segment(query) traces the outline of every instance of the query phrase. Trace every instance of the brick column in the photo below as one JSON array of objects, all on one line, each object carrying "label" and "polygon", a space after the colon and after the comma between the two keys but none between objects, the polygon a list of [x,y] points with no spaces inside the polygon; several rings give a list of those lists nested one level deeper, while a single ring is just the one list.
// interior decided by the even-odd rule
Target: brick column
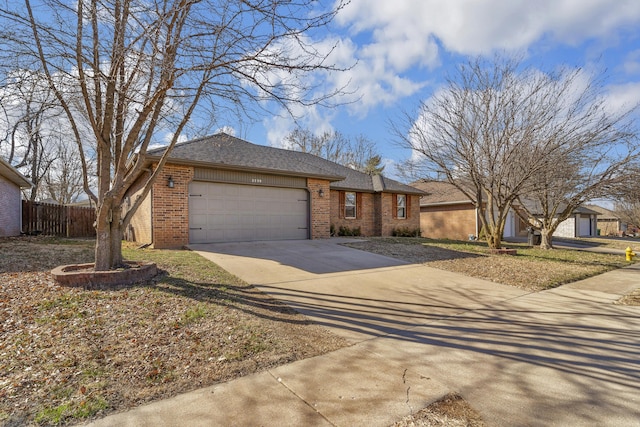
[{"label": "brick column", "polygon": [[[310,235],[311,239],[330,238],[330,194],[329,181],[316,179],[308,178],[307,183],[308,190],[310,194],[310,211],[311,216],[310,221],[311,231]],[[322,196],[320,196],[320,190],[322,190]]]},{"label": "brick column", "polygon": [[[154,248],[179,248],[188,244],[189,240],[189,185],[195,175],[193,167],[166,164],[152,188],[152,224]],[[173,188],[168,188],[168,180],[170,176],[175,184]]]}]

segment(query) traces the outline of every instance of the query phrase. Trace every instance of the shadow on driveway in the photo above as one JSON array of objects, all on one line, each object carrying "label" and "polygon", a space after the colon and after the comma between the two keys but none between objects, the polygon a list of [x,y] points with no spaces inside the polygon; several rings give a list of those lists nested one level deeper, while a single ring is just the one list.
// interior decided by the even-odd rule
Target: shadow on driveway
[{"label": "shadow on driveway", "polygon": [[210,252],[222,256],[237,256],[259,260],[268,260],[306,272],[314,274],[324,274],[398,266],[409,264],[401,260],[342,247],[339,243],[361,240],[351,239],[334,238],[325,240],[294,240],[280,241],[197,244],[189,244],[189,249],[203,253]]}]

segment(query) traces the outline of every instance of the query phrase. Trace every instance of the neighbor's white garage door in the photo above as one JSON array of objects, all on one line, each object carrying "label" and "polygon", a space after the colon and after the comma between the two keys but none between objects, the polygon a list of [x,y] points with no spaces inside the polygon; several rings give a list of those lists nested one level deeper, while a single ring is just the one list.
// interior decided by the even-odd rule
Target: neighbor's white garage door
[{"label": "neighbor's white garage door", "polygon": [[308,192],[303,189],[282,188],[232,184],[201,182],[190,183],[189,212],[190,243],[202,243],[236,241],[308,239]]},{"label": "neighbor's white garage door", "polygon": [[591,234],[591,222],[589,217],[580,217],[579,222],[579,236],[590,236]]}]

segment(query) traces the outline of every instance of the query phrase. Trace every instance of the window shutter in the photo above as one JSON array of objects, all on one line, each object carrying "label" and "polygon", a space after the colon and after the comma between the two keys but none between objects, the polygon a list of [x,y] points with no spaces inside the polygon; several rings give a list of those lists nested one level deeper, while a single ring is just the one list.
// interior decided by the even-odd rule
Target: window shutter
[{"label": "window shutter", "polygon": [[339,218],[344,218],[345,216],[345,192],[343,191],[339,191]]},{"label": "window shutter", "polygon": [[392,194],[392,217],[395,219],[397,219],[397,194]]},{"label": "window shutter", "polygon": [[408,220],[410,218],[411,214],[411,200],[412,196],[407,194],[408,195],[405,195],[406,212],[405,216]]},{"label": "window shutter", "polygon": [[362,193],[356,193],[356,218],[358,219],[362,217]]}]

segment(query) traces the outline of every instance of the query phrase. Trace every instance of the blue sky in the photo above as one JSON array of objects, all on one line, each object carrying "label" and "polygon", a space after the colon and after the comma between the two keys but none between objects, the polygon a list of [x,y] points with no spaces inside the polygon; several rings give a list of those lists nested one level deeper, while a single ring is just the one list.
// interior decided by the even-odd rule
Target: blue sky
[{"label": "blue sky", "polygon": [[[388,164],[386,175],[394,176],[394,163],[410,157],[410,153],[395,146],[388,122],[403,110],[413,110],[421,100],[426,100],[443,84],[445,75],[470,57],[498,52],[513,52],[524,56],[527,63],[544,70],[563,65],[607,70],[607,93],[615,104],[632,104],[640,102],[640,0],[430,0],[352,0],[325,32],[314,36],[317,44],[338,45],[330,58],[339,66],[357,65],[349,71],[338,75],[325,76],[327,86],[337,86],[348,81],[353,94],[343,99],[354,102],[334,109],[308,108],[297,112],[303,116],[302,125],[317,133],[327,130],[336,130],[348,136],[364,135],[375,143]],[[280,146],[282,139],[295,125],[291,119],[274,115],[243,129],[236,123],[225,124],[236,129],[236,135],[258,144]]]}]

